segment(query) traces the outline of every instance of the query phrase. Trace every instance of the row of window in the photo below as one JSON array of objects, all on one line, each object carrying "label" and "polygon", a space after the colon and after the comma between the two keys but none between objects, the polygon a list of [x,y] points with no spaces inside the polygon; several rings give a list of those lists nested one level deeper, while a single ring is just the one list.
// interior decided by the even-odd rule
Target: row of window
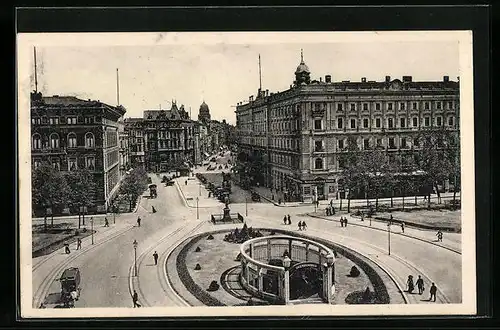
[{"label": "row of window", "polygon": [[[385,109],[389,111],[395,110],[395,108],[402,111],[410,109],[413,110],[420,110],[420,102],[385,102]],[[445,102],[441,101],[434,101],[434,108],[438,110],[446,109],[450,110],[454,110],[454,101],[448,101]],[[423,110],[431,110],[431,101],[423,101]],[[357,111],[357,103],[349,103],[349,107],[350,111]],[[376,111],[380,111],[382,107],[382,103],[376,102],[374,107]],[[337,111],[344,111],[344,103],[337,103]],[[368,111],[370,104],[368,103],[362,103],[362,111]],[[320,110],[320,104],[316,104],[315,107],[316,110]]]},{"label": "row of window", "polygon": [[[63,169],[69,171],[74,171],[78,169],[78,163],[83,167],[91,171],[95,171],[95,157],[88,157],[80,158],[80,162],[77,157],[69,157],[67,160],[67,168]],[[59,171],[61,170],[61,160],[58,156],[50,159],[50,162],[53,168]],[[42,165],[42,160],[38,159],[33,159],[33,165],[35,169]]]},{"label": "row of window", "polygon": [[[349,122],[349,126],[345,125],[344,118],[337,118],[337,129],[343,129],[348,127],[352,129],[356,129],[358,125],[358,119],[352,117]],[[323,119],[314,119],[314,130],[323,130]],[[388,117],[390,118],[386,118],[386,127],[390,129],[395,127],[395,118]],[[399,120],[399,128],[405,128],[409,127],[409,123],[407,122],[407,118],[401,117]],[[434,125],[439,127],[443,125],[443,116],[436,116],[434,119]],[[431,116],[424,116],[423,127],[431,127]],[[382,118],[374,118],[373,123],[375,128],[382,128]],[[370,128],[370,123],[368,118],[362,118],[362,128]],[[413,127],[419,127],[420,121],[418,117],[413,117],[411,122]],[[448,118],[447,125],[451,127],[455,126],[455,117],[451,116]]]},{"label": "row of window", "polygon": [[[46,148],[56,149],[60,148],[60,141],[59,134],[55,133],[51,133],[49,137],[45,136],[43,140],[40,134],[36,133],[32,136],[32,150],[48,149]],[[74,132],[67,134],[67,148],[74,148],[78,147],[77,140],[77,136]],[[85,133],[85,147],[90,148],[95,147],[95,140],[94,135],[90,132]]]},{"label": "row of window", "polygon": [[119,160],[119,154],[117,150],[115,150],[106,154],[107,167],[109,167],[112,165],[116,164]]},{"label": "row of window", "polygon": [[[40,125],[44,124],[57,125],[62,124],[75,125],[82,122],[81,119],[82,117],[78,116],[56,117],[48,117],[45,116],[41,117],[32,117],[30,122],[34,125]],[[83,123],[88,124],[92,124],[96,122],[96,121],[95,117],[83,117]]]}]

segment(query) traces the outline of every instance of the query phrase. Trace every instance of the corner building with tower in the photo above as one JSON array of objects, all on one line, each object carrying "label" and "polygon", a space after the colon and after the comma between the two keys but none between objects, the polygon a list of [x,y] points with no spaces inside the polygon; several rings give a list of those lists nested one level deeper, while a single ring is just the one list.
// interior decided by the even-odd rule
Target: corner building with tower
[{"label": "corner building with tower", "polygon": [[[451,81],[447,75],[440,81],[428,81],[414,82],[411,76],[404,76],[400,79],[392,79],[388,75],[383,82],[369,81],[364,77],[358,82],[344,81],[334,82],[329,74],[318,80],[311,80],[309,69],[301,55],[301,61],[295,72],[295,80],[288,90],[275,93],[259,89],[256,97],[250,96],[247,102],[239,102],[236,109],[239,161],[241,165],[250,160],[259,161],[263,170],[250,176],[246,173],[239,173],[242,180],[248,180],[250,185],[260,185],[282,192],[286,200],[310,202],[316,195],[319,200],[341,198],[345,196],[341,174],[341,154],[346,152],[348,139],[354,139],[360,151],[382,149],[387,151],[390,160],[400,161],[409,156],[411,151],[418,150],[416,136],[423,129],[443,127],[459,134],[459,80]],[[448,180],[442,186],[449,186]]]}]

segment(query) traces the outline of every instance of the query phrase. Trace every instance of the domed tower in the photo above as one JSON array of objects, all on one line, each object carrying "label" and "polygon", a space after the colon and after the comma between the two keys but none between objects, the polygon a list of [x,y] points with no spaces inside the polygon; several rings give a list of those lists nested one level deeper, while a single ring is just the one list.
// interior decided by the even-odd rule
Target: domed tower
[{"label": "domed tower", "polygon": [[199,110],[198,119],[201,122],[209,122],[211,119],[209,108],[207,104],[203,101],[203,102],[200,106]]},{"label": "domed tower", "polygon": [[305,63],[303,59],[303,52],[301,48],[301,61],[295,72],[295,80],[294,82],[295,86],[299,86],[303,84],[309,84],[310,82],[310,72],[308,67]]}]

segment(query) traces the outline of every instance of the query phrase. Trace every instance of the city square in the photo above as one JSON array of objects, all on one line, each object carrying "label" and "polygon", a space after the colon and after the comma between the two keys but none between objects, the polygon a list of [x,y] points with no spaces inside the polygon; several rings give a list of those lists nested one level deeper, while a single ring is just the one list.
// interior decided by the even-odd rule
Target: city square
[{"label": "city square", "polygon": [[[55,309],[69,311],[98,308],[160,308],[242,307],[254,309],[302,305],[324,307],[409,306],[432,313],[434,306],[463,304],[467,293],[464,258],[465,248],[464,226],[461,127],[461,82],[455,41],[441,42],[448,57],[430,51],[435,44],[421,40],[403,50],[396,44],[378,51],[381,57],[397,50],[403,62],[393,72],[383,59],[368,74],[379,75],[377,80],[331,67],[329,57],[316,54],[323,45],[307,44],[291,49],[290,44],[261,46],[231,45],[226,58],[216,46],[199,47],[207,57],[187,60],[171,49],[153,46],[146,61],[141,47],[127,49],[129,60],[151,68],[163,61],[204,70],[197,96],[180,84],[171,92],[158,91],[151,78],[149,87],[139,87],[134,71],[111,63],[105,53],[96,62],[111,67],[111,73],[100,73],[113,83],[101,94],[102,86],[69,85],[56,93],[49,85],[58,72],[81,56],[77,47],[67,49],[68,63],[58,63],[50,47],[31,47],[32,66],[30,102],[31,214],[31,309],[43,311]],[[228,77],[227,95],[206,82],[207,78],[253,62],[254,67],[231,73],[248,81],[237,87]],[[399,76],[409,62],[419,62],[414,50],[422,47],[437,64],[419,76],[418,65]],[[327,44],[353,65],[349,57],[364,46],[338,43]],[[279,70],[262,60],[271,53],[286,59]],[[228,64],[227,70],[207,60],[212,57]],[[192,70],[185,79],[198,80]],[[120,51],[110,47],[110,55]]]}]

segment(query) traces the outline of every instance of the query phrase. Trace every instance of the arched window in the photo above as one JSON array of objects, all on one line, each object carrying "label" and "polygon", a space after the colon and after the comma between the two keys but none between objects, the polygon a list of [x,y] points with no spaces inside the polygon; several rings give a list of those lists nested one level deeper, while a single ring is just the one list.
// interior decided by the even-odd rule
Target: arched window
[{"label": "arched window", "polygon": [[323,159],[321,158],[316,158],[315,161],[315,169],[323,169]]},{"label": "arched window", "polygon": [[32,149],[41,149],[41,139],[40,135],[36,133],[32,137]]},{"label": "arched window", "polygon": [[76,134],[74,133],[69,133],[68,136],[68,148],[76,148],[77,146],[77,141]]},{"label": "arched window", "polygon": [[49,141],[50,139],[50,146],[52,149],[56,149],[59,148],[59,135],[56,133],[52,133],[50,136]]},{"label": "arched window", "polygon": [[89,148],[93,148],[95,145],[94,135],[91,133],[89,132],[85,134],[85,146]]}]

